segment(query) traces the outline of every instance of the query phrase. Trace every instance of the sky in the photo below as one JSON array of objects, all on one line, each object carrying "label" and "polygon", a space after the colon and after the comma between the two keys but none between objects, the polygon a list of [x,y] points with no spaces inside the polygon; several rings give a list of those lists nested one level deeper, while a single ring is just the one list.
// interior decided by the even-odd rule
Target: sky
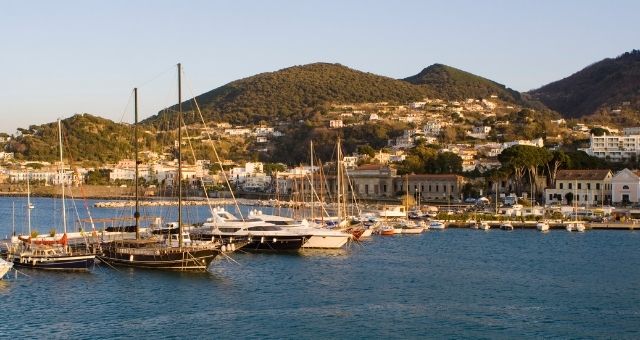
[{"label": "sky", "polygon": [[232,81],[259,73],[315,62],[339,63],[359,70],[396,78],[408,77],[435,63],[443,63],[493,80],[520,91],[526,91],[566,77],[597,61],[640,48],[640,1],[503,0],[467,1],[416,1],[298,0],[242,1],[148,0],[20,1],[0,0],[0,132],[14,133],[18,127],[47,123],[85,112],[118,121],[133,121],[131,93],[133,87],[139,87],[140,119],[154,115],[161,109],[177,102],[175,65],[182,62],[185,76],[184,97],[201,94]]}]

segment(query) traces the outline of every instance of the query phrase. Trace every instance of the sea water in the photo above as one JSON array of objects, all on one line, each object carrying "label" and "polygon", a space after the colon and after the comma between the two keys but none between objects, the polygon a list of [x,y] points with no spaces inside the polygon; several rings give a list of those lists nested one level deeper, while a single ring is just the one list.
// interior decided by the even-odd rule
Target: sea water
[{"label": "sea water", "polygon": [[[25,270],[15,279],[0,281],[0,304],[3,310],[0,334],[4,338],[232,338],[475,338],[479,337],[496,338],[640,338],[640,231],[589,231],[585,233],[489,230],[449,229],[416,235],[376,236],[365,242],[351,245],[340,251],[305,251],[298,254],[232,254],[233,261],[220,257],[215,259],[207,273],[182,273],[97,266],[89,273],[71,273]],[[32,213],[33,228],[45,233],[61,222],[59,200],[35,198]],[[16,230],[23,230],[26,209],[23,198],[0,198],[0,236],[12,233],[12,203],[16,204]],[[78,216],[100,218],[132,215],[131,209],[92,209],[93,201],[76,200],[75,206],[67,201],[69,226]],[[208,207],[198,207],[186,215],[195,220],[206,218]]]}]

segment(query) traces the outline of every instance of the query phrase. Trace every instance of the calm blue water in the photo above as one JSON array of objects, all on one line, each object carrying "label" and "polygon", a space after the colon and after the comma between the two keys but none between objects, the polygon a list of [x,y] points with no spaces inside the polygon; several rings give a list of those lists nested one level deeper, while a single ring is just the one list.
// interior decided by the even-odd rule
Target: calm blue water
[{"label": "calm blue water", "polygon": [[[237,264],[221,258],[214,261],[209,273],[189,274],[97,267],[91,274],[77,274],[25,271],[30,276],[0,283],[0,300],[5,316],[0,323],[0,334],[5,338],[115,338],[414,338],[507,337],[640,338],[640,232],[603,231],[580,234],[555,231],[543,235],[535,231],[451,230],[412,236],[374,237],[371,241],[337,252],[317,252],[294,255],[234,254]],[[11,199],[0,199],[1,234],[11,231]],[[40,220],[52,215],[52,200],[37,199],[35,213]],[[115,215],[115,210],[92,209],[93,216]]]}]

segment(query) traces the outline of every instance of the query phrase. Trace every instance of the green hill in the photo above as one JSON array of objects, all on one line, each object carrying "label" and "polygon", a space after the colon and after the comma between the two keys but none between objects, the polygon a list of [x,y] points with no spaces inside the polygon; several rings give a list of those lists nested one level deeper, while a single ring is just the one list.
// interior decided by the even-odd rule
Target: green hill
[{"label": "green hill", "polygon": [[413,76],[403,79],[412,84],[418,85],[425,88],[427,92],[434,94],[436,98],[452,100],[460,100],[468,98],[487,98],[492,95],[496,95],[502,100],[513,103],[523,103],[520,93],[494,81],[460,70],[450,66],[439,64],[434,64],[424,69],[419,73]]},{"label": "green hill", "polygon": [[608,58],[593,64],[570,76],[529,92],[534,98],[540,101],[550,108],[562,113],[566,117],[581,117],[598,113],[608,114],[615,109],[621,109],[625,111],[633,111],[637,114],[640,109],[640,50],[634,50],[623,54],[614,59]]},{"label": "green hill", "polygon": [[[421,99],[429,94],[428,90],[422,87],[418,87],[403,81],[355,70],[338,64],[315,63],[301,66],[294,66],[277,71],[264,73],[235,81],[200,95],[196,99],[206,120],[226,121],[235,124],[246,124],[277,119],[285,121],[295,121],[307,118],[317,112],[324,112],[330,103],[356,103],[385,101],[402,103]],[[176,107],[173,107],[143,121],[156,126],[167,118]],[[187,99],[183,105],[183,110],[190,110],[192,101]]]},{"label": "green hill", "polygon": [[[130,125],[115,123],[110,120],[88,114],[77,114],[69,118],[62,120],[62,126],[65,149],[65,158],[69,158],[75,161],[89,161],[112,162],[132,155],[132,130]],[[16,158],[43,161],[57,161],[59,157],[58,126],[56,122],[39,125],[33,125],[26,129],[17,129],[21,133],[7,145],[7,150],[15,153]]]}]

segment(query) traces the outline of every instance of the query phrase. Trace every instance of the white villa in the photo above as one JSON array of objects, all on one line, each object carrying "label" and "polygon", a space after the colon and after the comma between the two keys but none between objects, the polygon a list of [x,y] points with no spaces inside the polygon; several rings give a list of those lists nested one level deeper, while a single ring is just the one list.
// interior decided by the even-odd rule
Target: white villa
[{"label": "white villa", "polygon": [[555,203],[568,204],[567,196],[573,196],[573,200],[579,205],[601,205],[606,202],[610,202],[612,189],[612,174],[610,170],[559,170],[556,177],[555,188],[549,188],[545,189],[546,204]]}]

